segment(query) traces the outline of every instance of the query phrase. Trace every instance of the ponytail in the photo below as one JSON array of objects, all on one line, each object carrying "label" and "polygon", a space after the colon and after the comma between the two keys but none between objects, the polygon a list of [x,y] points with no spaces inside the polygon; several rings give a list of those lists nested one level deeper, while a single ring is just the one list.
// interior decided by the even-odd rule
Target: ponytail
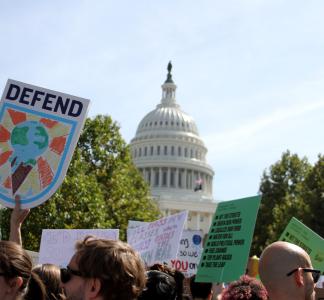
[{"label": "ponytail", "polygon": [[33,270],[31,273],[31,276],[28,284],[27,291],[24,297],[25,300],[36,300],[34,299],[41,300],[45,300],[46,298],[46,290],[44,285],[37,273],[36,274]]}]

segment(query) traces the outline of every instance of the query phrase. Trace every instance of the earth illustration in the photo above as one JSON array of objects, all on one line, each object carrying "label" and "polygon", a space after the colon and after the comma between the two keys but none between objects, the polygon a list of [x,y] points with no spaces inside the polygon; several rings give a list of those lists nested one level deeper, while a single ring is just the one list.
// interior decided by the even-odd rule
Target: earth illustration
[{"label": "earth illustration", "polygon": [[14,151],[13,155],[11,156],[13,161],[13,169],[17,168],[20,163],[28,164],[34,166],[36,163],[36,158],[46,151],[48,147],[49,141],[49,136],[46,129],[43,124],[37,121],[26,121],[19,124],[12,130],[11,137],[11,144]]}]

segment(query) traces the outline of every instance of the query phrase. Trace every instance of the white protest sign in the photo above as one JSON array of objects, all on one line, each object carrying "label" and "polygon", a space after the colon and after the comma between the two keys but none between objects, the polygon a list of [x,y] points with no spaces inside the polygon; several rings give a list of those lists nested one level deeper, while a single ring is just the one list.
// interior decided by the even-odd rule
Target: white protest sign
[{"label": "white protest sign", "polygon": [[180,238],[181,238],[184,225],[187,218],[187,210],[162,219],[132,229],[128,229],[127,241],[134,249],[140,253],[143,260],[147,265],[151,265],[157,262],[163,262],[176,257],[178,251]]},{"label": "white protest sign", "polygon": [[199,230],[184,230],[180,241],[180,245],[176,259],[172,259],[167,262],[170,267],[177,270],[182,272],[186,277],[190,277],[195,274],[196,274],[200,258],[203,250],[202,246],[203,236],[203,232]]},{"label": "white protest sign", "polygon": [[128,229],[132,229],[143,225],[146,224],[151,223],[149,222],[137,221],[133,220],[129,220],[128,223],[127,231]]},{"label": "white protest sign", "polygon": [[14,207],[15,203],[14,199],[15,195],[20,195],[22,208],[29,208],[34,207],[44,202],[56,191],[63,181],[87,114],[89,100],[12,80],[8,80],[0,102],[0,203],[8,207]]},{"label": "white protest sign", "polygon": [[39,256],[39,264],[48,263],[55,264],[61,266],[66,266],[75,252],[75,243],[79,240],[83,240],[85,236],[92,235],[98,238],[114,240],[118,240],[119,234],[119,229],[43,229],[42,233]]}]

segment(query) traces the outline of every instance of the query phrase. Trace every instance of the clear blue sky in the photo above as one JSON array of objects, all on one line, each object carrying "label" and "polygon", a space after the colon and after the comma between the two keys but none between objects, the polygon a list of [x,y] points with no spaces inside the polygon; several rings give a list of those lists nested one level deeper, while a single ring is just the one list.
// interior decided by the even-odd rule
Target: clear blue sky
[{"label": "clear blue sky", "polygon": [[134,135],[139,122],[146,113],[155,108],[161,98],[161,85],[165,79],[167,62],[173,60],[173,78],[178,86],[177,99],[183,110],[194,117],[201,135],[209,150],[207,158],[215,171],[214,184],[214,197],[218,200],[228,200],[256,194],[263,170],[278,160],[286,149],[315,161],[318,154],[324,152],[323,126],[324,116],[324,1],[247,0],[175,1],[109,1],[105,0],[79,1],[47,1],[41,0],[29,1],[1,0],[0,5],[0,87],[5,87],[6,79],[10,78],[91,99],[90,117],[100,113],[108,114],[120,124],[123,137],[128,143]]}]

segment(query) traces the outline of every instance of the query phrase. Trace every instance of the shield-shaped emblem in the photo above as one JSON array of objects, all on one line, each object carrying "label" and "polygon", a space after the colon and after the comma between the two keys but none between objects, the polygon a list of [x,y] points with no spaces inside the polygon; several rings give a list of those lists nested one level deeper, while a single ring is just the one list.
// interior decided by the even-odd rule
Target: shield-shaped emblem
[{"label": "shield-shaped emblem", "polygon": [[0,105],[0,202],[6,206],[13,207],[15,194],[20,196],[22,207],[34,207],[46,201],[57,189],[62,183],[86,117],[89,100],[11,80],[8,80]]}]

